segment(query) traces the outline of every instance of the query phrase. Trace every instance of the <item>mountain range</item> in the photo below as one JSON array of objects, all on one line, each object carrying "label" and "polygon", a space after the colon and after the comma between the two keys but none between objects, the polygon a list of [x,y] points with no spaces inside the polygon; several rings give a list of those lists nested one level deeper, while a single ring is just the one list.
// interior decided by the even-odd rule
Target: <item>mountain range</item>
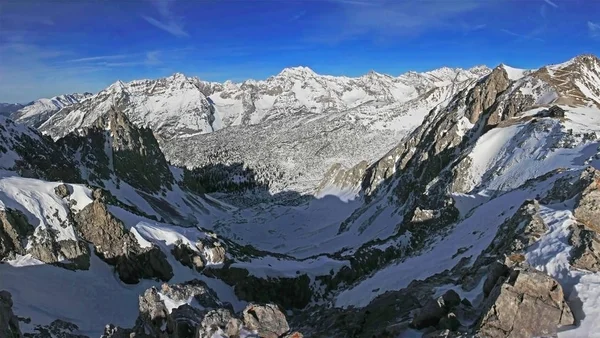
[{"label": "mountain range", "polygon": [[596,308],[600,278],[600,208],[600,60],[594,55],[581,55],[563,63],[526,70],[503,65],[465,69],[442,68],[424,73],[409,72],[396,77],[372,72],[357,78],[320,75],[305,67],[289,68],[263,81],[211,83],[177,73],[167,78],[115,83],[96,94],[74,94],[38,100],[0,119],[0,259],[0,336],[59,337],[377,337],[593,337],[599,329],[600,312]]}]

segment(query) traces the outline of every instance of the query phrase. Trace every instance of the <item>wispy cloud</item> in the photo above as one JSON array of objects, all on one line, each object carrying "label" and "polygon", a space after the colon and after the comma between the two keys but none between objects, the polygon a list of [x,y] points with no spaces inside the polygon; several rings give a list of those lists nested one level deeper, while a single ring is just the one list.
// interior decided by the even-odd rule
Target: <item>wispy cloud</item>
[{"label": "wispy cloud", "polygon": [[554,2],[550,0],[542,0],[546,3],[551,6],[555,8],[556,8],[560,7]]},{"label": "wispy cloud", "polygon": [[340,4],[338,11],[323,14],[323,20],[317,20],[317,26],[314,30],[314,40],[318,42],[334,43],[355,38],[359,36],[367,36],[377,41],[400,36],[415,36],[432,29],[444,27],[454,30],[462,30],[456,23],[465,14],[481,7],[497,3],[497,0],[480,1],[476,0],[446,1],[423,0],[419,1],[375,0],[370,1],[354,0],[328,0]]},{"label": "wispy cloud", "polygon": [[537,36],[542,33],[545,28],[546,27],[539,27],[527,33],[521,34],[522,33],[517,33],[507,29],[501,29],[501,32],[505,33],[512,36],[519,38],[518,40],[526,40],[543,42],[546,41],[541,38]]},{"label": "wispy cloud", "polygon": [[189,37],[188,32],[184,29],[183,18],[175,15],[172,11],[171,7],[175,2],[175,0],[151,0],[152,4],[158,12],[158,18],[145,15],[142,15],[142,18],[152,25],[176,37]]},{"label": "wispy cloud", "polygon": [[587,24],[588,30],[590,37],[594,38],[595,39],[600,39],[600,24],[595,23],[590,21],[588,21]]},{"label": "wispy cloud", "polygon": [[66,62],[71,62],[75,63],[88,62],[100,61],[113,60],[123,59],[132,56],[132,54],[116,54],[118,55],[110,55],[98,56],[79,58],[74,59],[66,60]]}]

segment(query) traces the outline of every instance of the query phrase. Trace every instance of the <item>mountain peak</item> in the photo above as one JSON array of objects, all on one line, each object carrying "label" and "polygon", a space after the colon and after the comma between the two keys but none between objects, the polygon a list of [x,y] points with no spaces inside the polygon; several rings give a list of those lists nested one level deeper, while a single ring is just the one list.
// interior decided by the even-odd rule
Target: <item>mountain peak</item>
[{"label": "mountain peak", "polygon": [[291,67],[285,68],[278,74],[281,76],[294,76],[292,75],[301,76],[313,76],[317,75],[311,68],[304,66],[298,66],[294,67]]}]

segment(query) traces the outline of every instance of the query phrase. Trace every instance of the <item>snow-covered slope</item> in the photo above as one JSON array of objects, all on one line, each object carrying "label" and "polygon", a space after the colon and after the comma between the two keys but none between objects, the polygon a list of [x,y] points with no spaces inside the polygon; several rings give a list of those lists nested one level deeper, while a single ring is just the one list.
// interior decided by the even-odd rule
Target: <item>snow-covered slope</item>
[{"label": "snow-covered slope", "polygon": [[93,95],[87,92],[82,94],[77,93],[61,95],[50,98],[43,98],[36,100],[16,111],[10,115],[12,119],[20,123],[35,127],[38,127],[55,113],[61,109],[75,104]]}]

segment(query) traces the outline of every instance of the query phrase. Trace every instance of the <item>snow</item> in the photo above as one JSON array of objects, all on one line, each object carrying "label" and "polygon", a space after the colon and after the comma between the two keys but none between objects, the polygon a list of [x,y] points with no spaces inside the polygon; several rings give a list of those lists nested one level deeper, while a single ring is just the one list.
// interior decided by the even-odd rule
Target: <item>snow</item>
[{"label": "snow", "polygon": [[526,74],[527,70],[523,69],[514,68],[506,65],[502,65],[503,69],[507,72],[508,78],[513,81],[519,80],[519,79],[523,78]]},{"label": "snow", "polygon": [[[0,177],[0,211],[7,208],[16,209],[24,213],[28,220],[34,227],[42,229],[50,228],[56,231],[57,235],[57,240],[74,240],[77,238],[72,227],[63,227],[62,224],[68,220],[69,206],[68,202],[59,198],[54,192],[54,188],[60,184],[59,182],[47,182],[35,179],[24,178],[15,176]],[[83,186],[75,185],[69,185],[74,188],[75,193],[72,197],[77,203],[76,208],[82,208],[91,202],[91,192]]]},{"label": "snow", "polygon": [[[345,308],[350,306],[361,307],[368,305],[373,299],[387,291],[398,290],[405,288],[414,280],[420,280],[454,267],[463,257],[476,257],[489,246],[496,234],[498,227],[515,213],[524,200],[532,198],[551,187],[553,180],[548,180],[540,183],[533,187],[513,190],[475,208],[470,216],[457,223],[450,232],[443,237],[434,239],[429,248],[418,254],[388,265],[362,281],[338,294],[335,300],[335,306]],[[466,248],[467,250],[459,254],[459,248]]]}]

